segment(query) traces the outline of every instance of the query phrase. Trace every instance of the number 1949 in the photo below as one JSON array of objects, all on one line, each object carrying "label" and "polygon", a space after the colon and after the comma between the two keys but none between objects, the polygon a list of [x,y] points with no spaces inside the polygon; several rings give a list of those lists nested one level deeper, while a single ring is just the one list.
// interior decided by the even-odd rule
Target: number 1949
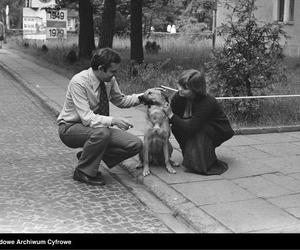
[{"label": "number 1949", "polygon": [[65,16],[64,12],[60,11],[51,11],[50,14],[50,18],[53,19],[59,19],[63,20],[65,17]]}]

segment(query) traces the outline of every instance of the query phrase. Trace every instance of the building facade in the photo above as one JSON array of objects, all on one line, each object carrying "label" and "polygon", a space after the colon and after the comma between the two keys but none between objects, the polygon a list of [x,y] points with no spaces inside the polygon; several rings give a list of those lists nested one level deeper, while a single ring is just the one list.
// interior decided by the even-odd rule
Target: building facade
[{"label": "building facade", "polygon": [[[255,13],[256,18],[260,21],[265,22],[272,22],[277,21],[283,24],[285,30],[290,37],[287,42],[285,49],[285,54],[295,57],[300,57],[300,0],[257,0],[256,2],[258,8]],[[226,18],[228,14],[230,14],[229,10],[225,8],[225,2],[232,2],[235,0],[218,0],[217,19],[217,28],[222,23],[226,23]]]},{"label": "building facade", "polygon": [[67,26],[67,31],[72,32],[76,32],[78,31],[79,21],[79,15],[78,11],[77,11],[70,9],[69,11],[68,9]]}]

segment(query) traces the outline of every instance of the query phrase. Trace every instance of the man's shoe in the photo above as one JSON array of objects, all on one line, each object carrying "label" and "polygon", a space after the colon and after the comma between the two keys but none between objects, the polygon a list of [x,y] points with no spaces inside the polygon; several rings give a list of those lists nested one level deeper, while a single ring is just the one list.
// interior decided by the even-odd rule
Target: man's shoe
[{"label": "man's shoe", "polygon": [[[102,180],[102,176],[100,171],[98,171],[97,174],[98,175],[94,178],[97,178],[98,180],[98,178]],[[79,161],[80,156],[81,158],[82,151],[79,151],[76,155],[76,156]]]},{"label": "man's shoe", "polygon": [[74,180],[78,181],[91,185],[98,186],[102,186],[106,184],[102,178],[98,178],[98,176],[93,178],[88,176],[76,169],[75,169],[73,177]]}]

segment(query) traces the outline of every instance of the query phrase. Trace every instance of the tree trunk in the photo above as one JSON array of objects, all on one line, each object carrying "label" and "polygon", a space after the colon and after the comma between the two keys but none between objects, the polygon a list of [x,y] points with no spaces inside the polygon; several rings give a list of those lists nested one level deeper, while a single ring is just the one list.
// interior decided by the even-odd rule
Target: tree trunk
[{"label": "tree trunk", "polygon": [[115,21],[116,9],[116,0],[105,0],[102,18],[102,24],[100,28],[100,33],[98,47],[99,48],[109,47],[112,48],[114,32]]},{"label": "tree trunk", "polygon": [[142,0],[131,0],[131,31],[130,35],[131,45],[131,60],[133,64],[137,63],[140,64],[142,63],[144,59],[143,48],[143,42],[142,15]]},{"label": "tree trunk", "polygon": [[93,18],[92,7],[90,0],[79,0],[79,18],[80,22],[79,29],[79,57],[82,58],[90,58],[92,54],[92,52],[95,48],[94,35]]}]

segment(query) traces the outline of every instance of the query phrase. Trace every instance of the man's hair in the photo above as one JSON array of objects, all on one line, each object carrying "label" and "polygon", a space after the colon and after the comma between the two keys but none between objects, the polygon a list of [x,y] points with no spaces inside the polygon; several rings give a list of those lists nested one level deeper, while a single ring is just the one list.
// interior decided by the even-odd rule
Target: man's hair
[{"label": "man's hair", "polygon": [[193,91],[198,95],[206,95],[206,83],[204,69],[202,69],[199,71],[194,69],[191,69],[183,71],[179,77],[178,83],[182,86],[183,86]]},{"label": "man's hair", "polygon": [[102,66],[104,71],[106,71],[111,65],[111,63],[115,63],[119,64],[121,62],[121,58],[118,52],[117,52],[110,48],[102,48],[104,49],[97,50],[93,56],[91,60],[91,66],[93,70],[97,70],[99,66]]}]

